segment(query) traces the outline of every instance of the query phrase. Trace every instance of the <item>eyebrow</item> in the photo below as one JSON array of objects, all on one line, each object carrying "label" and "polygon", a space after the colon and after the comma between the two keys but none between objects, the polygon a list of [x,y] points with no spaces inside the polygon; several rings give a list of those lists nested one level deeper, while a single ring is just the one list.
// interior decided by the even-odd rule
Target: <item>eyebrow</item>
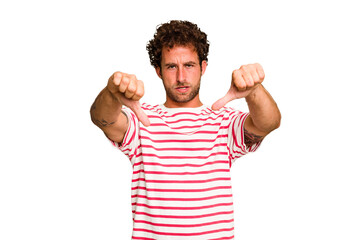
[{"label": "eyebrow", "polygon": [[[189,62],[185,62],[184,65],[189,65],[187,64],[196,65],[196,62],[192,61],[187,61]],[[166,68],[168,66],[175,66],[178,64],[174,63],[170,62],[171,63],[167,63],[165,64]]]},{"label": "eyebrow", "polygon": [[165,64],[166,68],[168,66],[175,66],[177,64],[173,63],[167,63]]},{"label": "eyebrow", "polygon": [[189,64],[196,65],[196,62],[192,61],[189,61],[183,64],[186,64],[184,65]]}]

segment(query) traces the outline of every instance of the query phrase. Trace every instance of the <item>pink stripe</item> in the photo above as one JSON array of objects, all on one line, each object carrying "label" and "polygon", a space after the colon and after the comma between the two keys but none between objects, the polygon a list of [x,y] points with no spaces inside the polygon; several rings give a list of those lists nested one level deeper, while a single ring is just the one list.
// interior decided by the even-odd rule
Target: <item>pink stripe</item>
[{"label": "pink stripe", "polygon": [[221,186],[208,188],[196,189],[164,189],[148,188],[140,186],[136,186],[136,187],[131,188],[131,190],[145,190],[148,192],[178,192],[182,193],[191,192],[203,192],[216,190],[225,189],[231,189],[231,186]]},{"label": "pink stripe", "polygon": [[[201,167],[209,165],[220,164],[226,164],[228,163],[227,159],[226,161],[217,161],[209,162],[202,164],[163,164],[155,162],[145,162],[145,163],[142,161],[134,164],[134,168],[136,166],[142,165],[153,166],[172,167]],[[186,157],[177,157],[179,159],[188,158]],[[170,159],[170,158],[162,157],[158,157],[161,158]],[[176,157],[171,157],[171,158],[175,158]]]},{"label": "pink stripe", "polygon": [[232,150],[234,151],[231,153],[236,154],[237,154],[238,158],[240,156],[242,156],[246,154],[246,151],[242,149],[238,149],[241,151]]},{"label": "pink stripe", "polygon": [[258,142],[254,145],[250,147],[252,148],[248,151],[254,152],[255,151],[256,151],[261,144],[262,141]]},{"label": "pink stripe", "polygon": [[144,171],[142,168],[141,170],[135,171],[133,171],[133,174],[137,174],[141,172],[145,173],[146,174],[151,174],[168,175],[193,175],[206,174],[218,172],[229,172],[229,169],[217,169],[209,171],[191,172],[172,172],[154,171]]},{"label": "pink stripe", "polygon": [[224,215],[233,214],[233,211],[229,211],[217,212],[208,214],[198,215],[185,216],[179,215],[159,215],[151,214],[144,212],[139,212],[135,211],[135,215],[144,215],[155,218],[165,218],[182,219],[188,219],[203,218],[215,216],[220,215]]},{"label": "pink stripe", "polygon": [[134,206],[145,207],[149,209],[154,209],[171,210],[197,210],[211,208],[219,207],[224,206],[231,206],[234,204],[230,203],[222,203],[210,205],[205,206],[191,207],[175,207],[157,206],[151,206],[146,204],[138,203],[133,203],[132,205]]},{"label": "pink stripe", "polygon": [[206,226],[219,224],[226,223],[230,223],[234,221],[235,220],[231,219],[229,220],[223,220],[210,222],[197,224],[170,224],[158,223],[154,223],[149,221],[139,220],[134,220],[135,223],[139,223],[146,224],[154,226],[165,227],[185,228],[201,227]]},{"label": "pink stripe", "polygon": [[229,237],[224,237],[212,239],[208,239],[211,240],[229,240],[234,239],[234,235]]},{"label": "pink stripe", "polygon": [[136,157],[144,156],[145,157],[154,157],[160,159],[207,159],[213,156],[222,155],[228,156],[227,155],[229,154],[226,152],[216,152],[206,156],[160,156],[155,154],[145,153],[139,153]]},{"label": "pink stripe", "polygon": [[131,149],[131,147],[130,146],[126,146],[126,149],[125,147],[120,150],[124,151],[130,151]]},{"label": "pink stripe", "polygon": [[[149,118],[157,118],[163,120],[165,123],[170,124],[178,123],[183,122],[196,122],[212,120],[218,120],[219,116],[218,118],[206,117],[202,119],[203,118],[196,119],[192,119],[186,118],[173,121],[165,121],[162,117],[155,115],[148,115]],[[219,120],[224,121],[230,119],[227,117],[225,117]]]},{"label": "pink stripe", "polygon": [[169,184],[173,183],[176,184],[181,183],[186,184],[186,183],[190,184],[201,183],[205,183],[217,181],[229,181],[232,179],[230,178],[216,178],[204,180],[151,180],[143,178],[139,178],[137,179],[133,179],[132,182],[145,181],[143,182],[150,183],[160,183]]},{"label": "pink stripe", "polygon": [[[160,134],[167,135],[184,135],[184,133],[172,131],[155,131],[157,132],[147,130],[146,128],[140,127],[140,130],[144,131],[150,134],[157,135],[162,135]],[[207,131],[203,130],[205,131],[196,131],[196,134],[216,134],[219,132],[217,131]]]},{"label": "pink stripe", "polygon": [[[221,124],[221,122],[217,122],[219,123],[206,123],[201,125],[187,126],[171,127],[171,129],[181,129],[194,128],[198,128],[206,126],[220,126]],[[164,123],[153,123],[152,122],[151,127],[159,127],[157,126],[169,127],[169,125]],[[220,129],[225,128],[227,127],[225,126],[221,126]]]},{"label": "pink stripe", "polygon": [[261,144],[261,141],[257,143],[256,146],[252,151],[254,151],[258,149]]},{"label": "pink stripe", "polygon": [[174,117],[180,115],[188,115],[199,116],[203,116],[203,115],[202,113],[186,112],[180,112],[170,115],[159,115],[162,117],[167,117],[169,118]]},{"label": "pink stripe", "polygon": [[[165,117],[169,118],[173,118],[179,115],[187,115],[200,116],[204,116],[205,114],[209,115],[210,114],[217,116],[219,115],[223,116],[225,112],[226,113],[230,113],[232,112],[228,109],[224,109],[223,111],[217,112],[213,111],[209,108],[204,108],[200,113],[188,112],[181,112],[175,113],[169,116],[167,111],[162,111],[162,109],[161,108],[157,109],[153,108],[145,108],[143,107],[144,110],[155,110],[155,112],[159,114],[159,118],[160,117],[166,118]],[[150,114],[147,115],[151,116]]]},{"label": "pink stripe", "polygon": [[[235,145],[243,151],[246,152],[243,146],[241,146],[238,144],[236,135],[235,130],[235,126],[234,128],[235,122],[232,127],[232,135]],[[243,143],[243,137],[241,136],[245,136],[243,134],[243,127],[241,127],[241,133],[240,131],[241,137],[240,136],[241,142],[242,145]],[[239,120],[241,123],[242,121],[242,120],[244,116],[245,115],[242,115]],[[242,123],[241,126],[243,126]]]},{"label": "pink stripe", "polygon": [[[125,135],[123,142],[123,146],[121,147],[124,147],[128,145],[132,142],[135,137],[136,130],[136,125],[135,118],[134,114],[131,113],[131,115],[132,125],[129,126],[129,130],[130,130],[131,127],[134,127],[135,129],[133,132],[133,133],[130,139],[127,139],[128,137],[129,132],[132,132],[130,131],[127,131],[126,136]],[[125,140],[126,139],[126,142]]]},{"label": "pink stripe", "polygon": [[162,112],[162,108],[158,105],[153,105],[155,106],[143,104],[142,107],[142,109],[147,110],[151,110],[157,112]]},{"label": "pink stripe", "polygon": [[157,140],[151,139],[150,137],[144,136],[140,136],[140,138],[141,140],[146,139],[156,143],[162,143],[179,142],[187,142],[185,143],[193,142],[197,143],[202,142],[214,142],[219,138],[226,138],[227,136],[227,134],[223,134],[225,135],[218,135],[216,138],[212,139],[195,139],[191,140],[187,139],[181,140],[177,139],[173,139]]},{"label": "pink stripe", "polygon": [[[206,114],[219,115],[224,115],[224,113],[232,113],[235,111],[231,108],[225,108],[221,110],[223,111],[216,112],[207,107],[201,110],[201,113],[185,112],[181,112],[175,113],[171,115],[165,115],[169,113],[168,112],[163,110],[161,107],[156,108],[156,106],[152,107],[154,106],[147,105],[149,106],[145,106],[141,107],[145,110],[148,110],[153,111],[159,114],[161,118],[162,117],[170,117],[168,118],[174,117],[178,115],[186,115],[203,116],[205,112]],[[235,112],[239,112],[241,111],[237,111]],[[148,115],[150,115],[149,113]]]},{"label": "pink stripe", "polygon": [[139,240],[157,240],[152,238],[139,237],[132,236],[132,239]]},{"label": "pink stripe", "polygon": [[217,147],[223,147],[227,146],[227,143],[218,143],[220,144],[216,144],[209,148],[157,148],[151,145],[140,145],[141,148],[148,148],[155,149],[157,151],[208,151],[212,150]]},{"label": "pink stripe", "polygon": [[[127,131],[123,139],[122,145],[119,144],[119,148],[123,149],[125,147],[128,145],[129,145],[130,142],[128,140],[128,136],[130,132],[131,131]],[[130,130],[130,125],[129,128]]]},{"label": "pink stripe", "polygon": [[[245,115],[242,115],[239,121],[238,129],[239,127],[241,131],[241,136],[240,134],[241,138],[240,138],[241,140],[241,146],[245,146],[244,141],[244,124],[246,119],[248,115],[247,114],[243,114]],[[245,149],[244,149],[245,151],[247,150]]]},{"label": "pink stripe", "polygon": [[167,198],[153,197],[149,197],[145,195],[132,195],[131,198],[144,198],[149,200],[166,201],[203,201],[210,200],[218,198],[232,198],[232,194],[225,194],[221,195],[218,195],[206,197],[200,198]]},{"label": "pink stripe", "polygon": [[233,228],[228,228],[220,229],[209,231],[202,232],[196,233],[178,233],[162,232],[145,229],[138,228],[134,228],[133,231],[139,231],[148,232],[159,235],[176,236],[194,236],[210,234],[215,233],[228,231],[232,231],[235,229]]}]

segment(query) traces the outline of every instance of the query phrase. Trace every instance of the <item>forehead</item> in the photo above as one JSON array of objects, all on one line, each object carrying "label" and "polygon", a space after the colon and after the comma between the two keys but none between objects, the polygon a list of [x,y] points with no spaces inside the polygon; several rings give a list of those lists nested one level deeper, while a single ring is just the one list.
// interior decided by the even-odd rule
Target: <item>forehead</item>
[{"label": "forehead", "polygon": [[163,63],[172,62],[176,62],[180,61],[183,62],[190,61],[194,61],[198,62],[198,58],[197,53],[195,49],[192,45],[188,46],[179,46],[175,45],[175,46],[171,48],[167,47],[163,47],[162,51],[162,55],[161,62]]}]

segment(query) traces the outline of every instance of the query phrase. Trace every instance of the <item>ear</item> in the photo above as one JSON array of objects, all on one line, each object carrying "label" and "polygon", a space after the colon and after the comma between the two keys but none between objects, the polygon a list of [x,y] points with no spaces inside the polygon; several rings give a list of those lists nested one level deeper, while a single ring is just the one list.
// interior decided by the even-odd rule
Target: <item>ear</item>
[{"label": "ear", "polygon": [[203,76],[206,70],[207,65],[207,61],[203,60],[201,64],[202,72],[201,76],[202,74]]},{"label": "ear", "polygon": [[160,67],[159,66],[155,68],[157,74],[159,78],[162,78],[161,71]]}]

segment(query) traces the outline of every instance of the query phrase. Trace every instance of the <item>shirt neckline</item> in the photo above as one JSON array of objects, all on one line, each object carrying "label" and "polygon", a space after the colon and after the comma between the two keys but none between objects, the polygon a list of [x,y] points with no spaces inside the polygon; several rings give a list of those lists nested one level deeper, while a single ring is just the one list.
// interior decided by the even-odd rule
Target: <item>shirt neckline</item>
[{"label": "shirt neckline", "polygon": [[209,107],[203,104],[202,106],[193,108],[192,107],[188,107],[172,108],[168,108],[163,105],[165,104],[161,104],[159,105],[162,110],[169,113],[186,112],[191,112],[195,113],[200,112],[208,108]]}]

